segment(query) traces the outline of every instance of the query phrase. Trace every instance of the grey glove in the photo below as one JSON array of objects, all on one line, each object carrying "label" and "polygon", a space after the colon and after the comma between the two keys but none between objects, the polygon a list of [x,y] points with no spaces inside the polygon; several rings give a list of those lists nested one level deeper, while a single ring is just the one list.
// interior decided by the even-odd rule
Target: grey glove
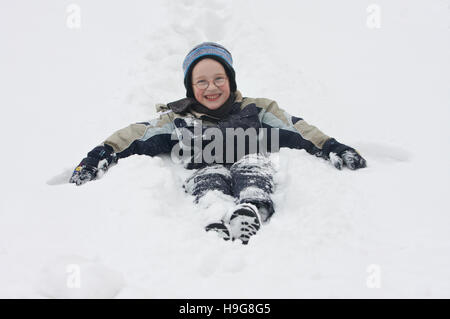
[{"label": "grey glove", "polygon": [[329,156],[331,162],[336,168],[340,170],[344,165],[350,169],[353,170],[366,167],[367,166],[366,162],[367,161],[356,152],[358,151],[352,150],[347,150],[338,155],[337,153],[331,152]]},{"label": "grey glove", "polygon": [[84,165],[80,165],[75,168],[75,169],[69,181],[69,183],[74,183],[78,186],[82,185],[87,182],[95,179],[97,175],[98,169],[95,167]]},{"label": "grey glove", "polygon": [[333,138],[331,138],[325,142],[322,151],[317,153],[316,156],[322,157],[326,159],[330,160],[333,166],[340,170],[344,166],[348,167],[349,169],[354,170],[366,167],[367,163],[365,159],[353,148],[339,142]]},{"label": "grey glove", "polygon": [[75,169],[68,183],[74,183],[79,186],[89,181],[99,178],[108,170],[110,166],[116,164],[118,160],[117,156],[114,152],[111,146],[107,145],[101,145],[96,147],[91,151],[89,152],[87,157],[83,159],[80,163]]}]

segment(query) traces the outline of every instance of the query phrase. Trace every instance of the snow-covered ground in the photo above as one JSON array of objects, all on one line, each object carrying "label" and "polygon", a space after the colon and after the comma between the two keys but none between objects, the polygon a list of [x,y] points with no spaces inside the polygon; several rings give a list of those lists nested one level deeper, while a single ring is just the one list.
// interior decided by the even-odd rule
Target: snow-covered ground
[{"label": "snow-covered ground", "polygon": [[[1,158],[0,227],[0,298],[270,298],[337,297],[382,298],[450,297],[450,125],[450,0],[414,1],[269,1],[265,0],[125,1],[0,1],[0,88],[2,152]],[[272,98],[293,115],[299,116],[342,142],[357,148],[368,161],[369,167],[360,171],[336,170],[329,163],[297,150],[283,149],[272,157],[277,164],[276,215],[246,246],[223,241],[203,230],[206,219],[233,206],[226,197],[211,193],[197,207],[180,186],[189,173],[166,157],[133,156],[122,160],[101,179],[79,187],[67,183],[70,173],[87,152],[119,128],[154,117],[156,103],[165,103],[184,97],[181,63],[190,48],[203,41],[216,41],[226,46],[234,56],[238,87],[244,96]],[[75,15],[80,8],[81,28],[69,28],[66,21]],[[380,29],[370,24],[376,12],[380,12]]]}]

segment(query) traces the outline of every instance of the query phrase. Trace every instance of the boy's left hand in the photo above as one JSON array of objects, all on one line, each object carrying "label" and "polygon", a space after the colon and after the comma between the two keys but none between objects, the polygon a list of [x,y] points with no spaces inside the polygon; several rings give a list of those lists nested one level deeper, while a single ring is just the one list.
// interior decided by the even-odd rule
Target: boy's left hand
[{"label": "boy's left hand", "polygon": [[340,170],[344,165],[348,168],[352,170],[356,170],[357,169],[366,167],[367,165],[366,161],[357,151],[353,150],[346,150],[338,154],[330,151],[329,158],[331,162],[336,168]]}]

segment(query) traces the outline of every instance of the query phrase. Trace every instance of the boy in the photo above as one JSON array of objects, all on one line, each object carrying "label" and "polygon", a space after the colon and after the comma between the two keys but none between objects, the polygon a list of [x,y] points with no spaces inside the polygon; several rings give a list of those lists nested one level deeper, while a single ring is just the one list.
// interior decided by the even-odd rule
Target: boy
[{"label": "boy", "polygon": [[[234,197],[237,205],[229,215],[218,222],[206,226],[206,231],[213,230],[226,240],[239,239],[244,245],[274,213],[274,205],[270,195],[274,190],[273,175],[274,169],[266,153],[282,147],[304,149],[309,153],[329,160],[336,168],[340,169],[345,166],[353,170],[366,167],[366,162],[355,149],[340,143],[298,117],[292,116],[280,108],[275,101],[269,99],[243,97],[236,84],[231,53],[218,43],[204,42],[194,47],[187,55],[183,63],[184,83],[187,91],[186,98],[170,103],[156,105],[161,116],[148,122],[135,123],[114,133],[101,144],[88,153],[75,170],[69,182],[79,185],[98,177],[119,159],[135,154],[143,154],[153,156],[163,153],[182,153],[187,169],[196,169],[184,184],[185,191],[194,196],[196,202],[209,191],[216,190]],[[266,145],[260,145],[261,138],[265,138]]]}]

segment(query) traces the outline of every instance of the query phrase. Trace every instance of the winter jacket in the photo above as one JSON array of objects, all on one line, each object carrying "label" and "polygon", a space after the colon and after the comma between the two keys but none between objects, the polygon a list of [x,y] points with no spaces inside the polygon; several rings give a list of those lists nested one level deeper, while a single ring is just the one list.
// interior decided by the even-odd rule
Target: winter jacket
[{"label": "winter jacket", "polygon": [[[174,147],[181,143],[183,131],[195,133],[195,127],[200,125],[202,133],[200,137],[204,141],[203,149],[211,140],[205,140],[204,131],[209,128],[215,128],[226,134],[228,128],[253,128],[259,132],[265,127],[269,141],[268,151],[274,151],[270,147],[272,133],[277,133],[279,140],[279,147],[286,147],[296,149],[304,149],[309,153],[321,157],[328,158],[330,151],[342,150],[351,148],[340,143],[321,132],[318,128],[309,124],[301,118],[289,114],[278,106],[277,102],[272,99],[243,97],[238,89],[230,113],[225,119],[215,119],[208,115],[197,112],[190,108],[190,103],[196,100],[189,98],[166,104],[156,104],[158,117],[146,122],[135,123],[117,131],[92,150],[79,164],[99,167],[99,163],[110,163],[113,158],[117,160],[135,154],[153,156],[164,153],[171,153]],[[209,163],[194,163],[194,155],[185,163],[186,168],[199,168]],[[191,133],[191,138],[199,137]],[[245,151],[247,154],[249,150],[247,144]],[[234,161],[239,160],[234,153]],[[225,162],[226,153],[223,157]]]}]

